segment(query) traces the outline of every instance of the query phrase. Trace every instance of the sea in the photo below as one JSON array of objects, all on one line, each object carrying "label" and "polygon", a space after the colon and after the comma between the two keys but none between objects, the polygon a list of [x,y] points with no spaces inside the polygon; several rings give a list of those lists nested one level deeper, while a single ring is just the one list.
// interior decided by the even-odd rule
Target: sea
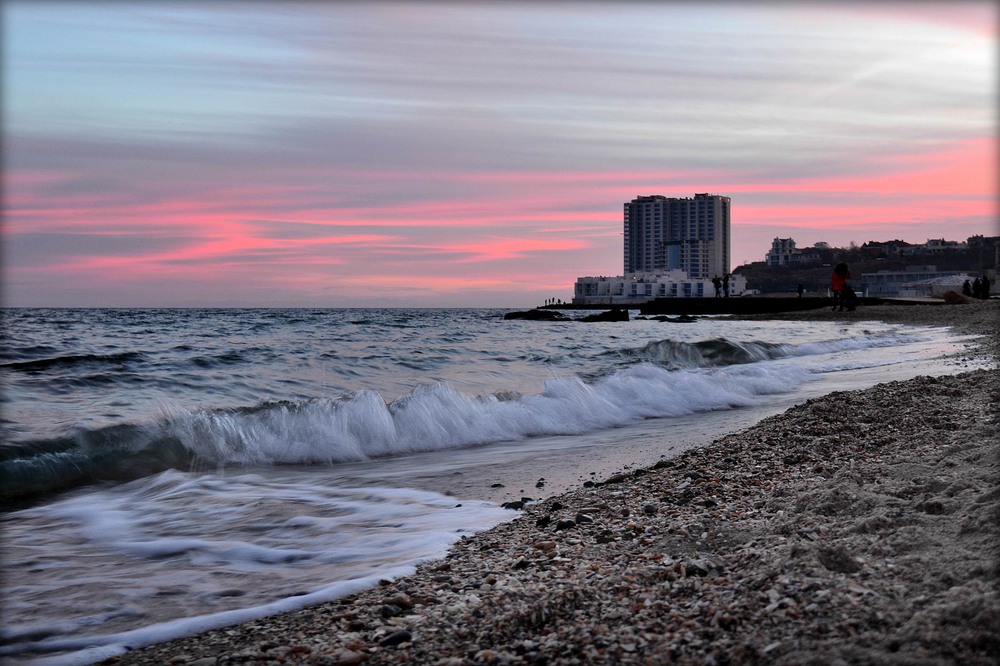
[{"label": "sea", "polygon": [[590,323],[505,320],[501,309],[6,309],[2,311],[0,488],[3,626],[0,630],[0,659],[9,664],[87,665],[131,649],[329,601],[411,572],[421,562],[442,558],[455,541],[520,515],[504,503],[541,499],[694,449],[811,398],[919,375],[954,374],[977,366],[967,353],[974,340],[945,328],[856,321],[744,321],[718,317]]}]

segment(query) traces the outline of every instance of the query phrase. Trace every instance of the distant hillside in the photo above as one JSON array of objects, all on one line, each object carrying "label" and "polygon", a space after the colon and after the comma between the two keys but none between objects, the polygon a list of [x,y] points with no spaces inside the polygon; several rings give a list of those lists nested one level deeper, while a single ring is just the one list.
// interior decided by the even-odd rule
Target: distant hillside
[{"label": "distant hillside", "polygon": [[841,261],[847,262],[856,282],[860,282],[861,274],[867,272],[904,270],[907,266],[924,265],[934,265],[939,270],[956,270],[978,273],[987,268],[994,268],[994,253],[951,250],[932,256],[892,257],[871,257],[868,249],[861,247],[847,248],[833,248],[818,250],[821,259],[814,263],[789,266],[769,266],[764,262],[754,262],[735,268],[733,274],[746,276],[748,288],[757,290],[765,294],[796,292],[798,284],[802,284],[808,293],[826,293],[829,286],[832,266]]}]

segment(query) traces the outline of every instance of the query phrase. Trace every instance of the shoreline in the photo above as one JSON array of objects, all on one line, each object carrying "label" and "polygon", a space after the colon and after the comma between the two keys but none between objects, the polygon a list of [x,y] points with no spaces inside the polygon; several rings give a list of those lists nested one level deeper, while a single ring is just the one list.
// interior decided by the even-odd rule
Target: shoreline
[{"label": "shoreline", "polygon": [[[303,664],[648,663],[989,663],[1000,648],[1000,566],[1000,502],[996,398],[1000,393],[1000,372],[996,368],[934,378],[923,377],[813,399],[698,450],[527,506],[518,518],[457,542],[445,559],[421,565],[416,573],[333,602],[140,649],[104,662],[123,664],[299,663]],[[986,335],[969,355],[999,359],[996,323],[1000,302],[952,306],[876,306],[849,313],[806,311],[744,318],[878,320],[953,327],[961,333]]]}]

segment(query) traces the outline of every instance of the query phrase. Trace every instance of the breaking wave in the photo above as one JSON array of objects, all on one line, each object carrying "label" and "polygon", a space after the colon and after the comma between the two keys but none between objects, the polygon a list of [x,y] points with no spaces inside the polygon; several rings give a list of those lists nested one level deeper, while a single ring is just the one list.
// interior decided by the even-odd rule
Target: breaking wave
[{"label": "breaking wave", "polygon": [[857,337],[830,341],[796,344],[755,341],[741,342],[720,338],[691,342],[678,341],[669,339],[651,342],[640,348],[627,349],[617,352],[609,352],[637,362],[648,362],[671,369],[708,368],[752,363],[783,358],[833,353],[858,349],[894,346],[912,341],[912,336],[893,333],[885,335],[865,335]]},{"label": "breaking wave", "polygon": [[475,396],[466,395],[445,384],[426,384],[389,403],[373,390],[337,398],[277,402],[237,409],[191,411],[178,407],[163,408],[163,414],[149,425],[131,424],[79,432],[59,439],[10,445],[1,452],[0,473],[4,480],[2,498],[6,503],[101,481],[122,481],[146,476],[167,469],[210,469],[219,467],[285,464],[331,464],[426,451],[476,446],[501,441],[514,441],[540,436],[580,434],[651,418],[673,417],[702,411],[734,408],[752,404],[757,396],[789,391],[809,380],[809,371],[758,366],[720,370],[671,371],[648,362],[625,368],[588,384],[576,376],[550,378],[539,393],[525,395],[509,392]]}]

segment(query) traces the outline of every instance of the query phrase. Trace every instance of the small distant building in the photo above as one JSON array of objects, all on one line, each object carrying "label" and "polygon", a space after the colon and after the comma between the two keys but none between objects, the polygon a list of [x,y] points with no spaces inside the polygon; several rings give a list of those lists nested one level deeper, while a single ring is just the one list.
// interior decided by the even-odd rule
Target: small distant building
[{"label": "small distant building", "polygon": [[[915,290],[923,292],[924,288],[914,286],[939,279],[960,276],[959,289],[966,278],[972,279],[963,271],[954,270],[944,271],[938,271],[935,265],[907,266],[904,271],[892,271],[884,270],[873,273],[862,273],[861,279],[863,292],[869,296],[895,297],[916,295]],[[931,288],[927,286],[926,290],[930,292]]]},{"label": "small distant building", "polygon": [[919,245],[913,245],[903,248],[900,253],[903,256],[916,256],[940,254],[944,252],[953,251],[968,251],[969,247],[968,242],[950,241],[942,239],[929,239],[926,243]]},{"label": "small distant building", "polygon": [[931,297],[940,298],[950,291],[961,293],[966,280],[973,281],[976,277],[963,274],[956,274],[916,281],[902,284],[898,293],[898,297]]},{"label": "small distant building", "polygon": [[772,247],[765,257],[765,263],[769,266],[788,266],[820,261],[820,256],[817,250],[826,243],[818,243],[812,248],[801,250],[796,248],[795,241],[791,238],[783,239],[775,237],[772,243]]},{"label": "small distant building", "polygon": [[791,238],[782,239],[777,237],[773,239],[771,249],[765,257],[765,261],[768,266],[783,266],[791,264],[792,258],[796,251],[795,241]]},{"label": "small distant building", "polygon": [[[623,276],[579,277],[575,285],[573,303],[580,305],[637,305],[658,298],[670,297],[679,298],[709,298],[715,296],[715,288],[711,279],[698,279],[690,278],[685,270],[674,270],[665,272],[651,273],[634,273]],[[729,275],[729,297],[746,296],[747,290],[745,275]]]}]

